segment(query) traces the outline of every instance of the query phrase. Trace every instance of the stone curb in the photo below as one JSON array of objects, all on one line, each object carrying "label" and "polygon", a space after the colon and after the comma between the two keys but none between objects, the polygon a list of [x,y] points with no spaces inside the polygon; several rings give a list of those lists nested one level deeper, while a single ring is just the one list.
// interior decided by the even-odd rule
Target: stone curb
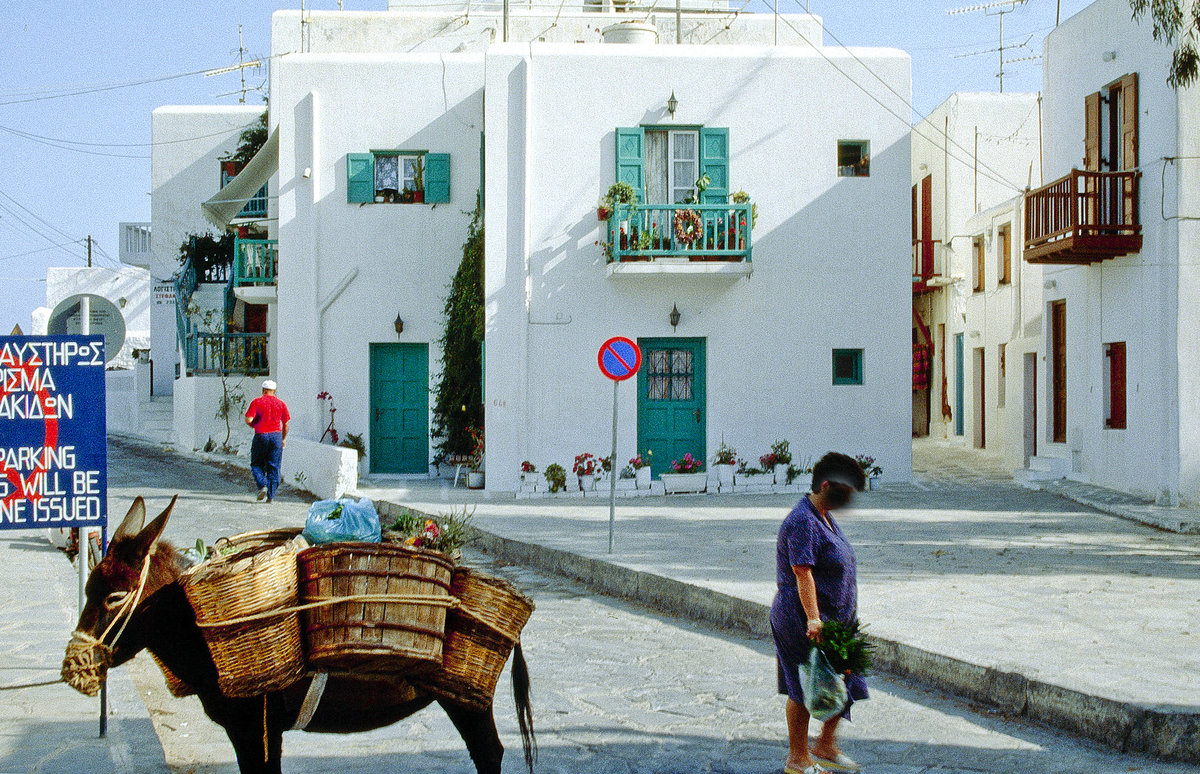
[{"label": "stone curb", "polygon": [[[884,671],[1088,738],[1123,752],[1143,754],[1200,764],[1200,712],[1170,707],[1156,708],[1097,697],[991,667],[987,667],[876,637],[875,663]],[[769,607],[669,578],[558,549],[506,538],[476,528],[474,546],[490,556],[574,580],[597,592],[646,604],[654,610],[765,638],[770,637]],[[375,504],[382,517],[394,517],[403,505],[381,500]]]},{"label": "stone curb", "polygon": [[1114,516],[1137,522],[1164,530],[1181,534],[1200,534],[1200,514],[1194,511],[1182,508],[1151,505],[1136,505],[1110,502],[1100,497],[1092,497],[1057,481],[1038,482],[1038,487],[1043,491]]}]

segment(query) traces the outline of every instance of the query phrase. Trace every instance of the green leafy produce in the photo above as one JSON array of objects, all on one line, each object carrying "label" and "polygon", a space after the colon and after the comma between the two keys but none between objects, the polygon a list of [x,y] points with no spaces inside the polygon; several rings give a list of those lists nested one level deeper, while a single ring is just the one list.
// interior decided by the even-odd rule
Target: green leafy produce
[{"label": "green leafy produce", "polygon": [[835,620],[824,621],[820,634],[820,641],[817,646],[825,655],[833,669],[840,674],[848,672],[865,676],[870,670],[874,648],[865,638],[862,627],[856,617],[849,626]]},{"label": "green leafy produce", "polygon": [[449,512],[441,514],[435,519],[408,509],[402,509],[401,514],[389,529],[402,536],[405,545],[453,554],[469,542],[472,536],[470,524],[475,511],[464,506],[461,510],[453,509]]}]

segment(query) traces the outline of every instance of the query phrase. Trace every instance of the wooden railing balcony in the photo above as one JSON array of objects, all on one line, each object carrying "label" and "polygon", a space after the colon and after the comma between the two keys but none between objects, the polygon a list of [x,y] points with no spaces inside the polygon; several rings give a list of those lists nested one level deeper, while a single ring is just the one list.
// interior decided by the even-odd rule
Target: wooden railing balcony
[{"label": "wooden railing balcony", "polygon": [[635,207],[621,206],[610,215],[608,222],[607,262],[617,262],[661,261],[680,262],[751,262],[752,203],[746,202],[725,204],[640,204]]},{"label": "wooden railing balcony", "polygon": [[275,285],[278,266],[278,251],[277,240],[237,239],[235,242],[233,276],[233,285],[237,287]]},{"label": "wooden railing balcony", "polygon": [[940,240],[924,239],[914,241],[912,245],[912,271],[913,293],[919,294],[935,290],[941,286],[938,281],[942,277],[943,271],[936,258],[936,248],[941,244]]},{"label": "wooden railing balcony", "polygon": [[1138,208],[1138,181],[1140,173],[1136,171],[1100,172],[1073,170],[1071,174],[1025,194],[1025,259],[1031,263],[1060,264],[1088,264],[1140,251],[1142,244],[1142,231]]}]

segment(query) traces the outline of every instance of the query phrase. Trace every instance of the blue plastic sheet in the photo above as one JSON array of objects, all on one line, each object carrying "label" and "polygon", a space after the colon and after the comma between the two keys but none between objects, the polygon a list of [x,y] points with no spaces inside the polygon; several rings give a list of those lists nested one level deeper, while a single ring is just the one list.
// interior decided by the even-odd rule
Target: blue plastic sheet
[{"label": "blue plastic sheet", "polygon": [[381,523],[372,501],[366,497],[356,502],[351,497],[335,500],[321,500],[310,505],[303,536],[312,545],[337,542],[381,542]]}]

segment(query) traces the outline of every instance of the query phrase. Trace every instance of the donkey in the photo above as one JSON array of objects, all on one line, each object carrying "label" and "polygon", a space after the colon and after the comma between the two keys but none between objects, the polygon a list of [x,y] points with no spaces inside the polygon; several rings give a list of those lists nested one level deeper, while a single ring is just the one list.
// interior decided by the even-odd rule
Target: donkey
[{"label": "donkey", "polygon": [[[226,698],[218,688],[217,671],[191,607],[177,581],[187,565],[171,544],[160,539],[178,497],[152,522],[145,524],[145,502],[138,496],[111,540],[107,553],[92,571],[86,585],[86,603],[64,660],[63,675],[78,690],[94,694],[99,682],[85,686],[71,677],[80,660],[72,656],[94,647],[97,677],[102,679],[108,666],[122,665],[146,648],[169,670],[195,690],[207,716],[226,730],[242,774],[281,774],[282,733],[295,725],[312,678],[304,678],[289,688],[253,698]],[[375,675],[331,674],[319,704],[305,731],[348,734],[388,726],[429,706],[435,699],[399,678]],[[503,751],[491,709],[475,710],[438,697],[437,701],[462,737],[479,774],[500,774]],[[526,764],[532,774],[536,753],[527,669],[519,643],[514,650],[513,687]]]}]

